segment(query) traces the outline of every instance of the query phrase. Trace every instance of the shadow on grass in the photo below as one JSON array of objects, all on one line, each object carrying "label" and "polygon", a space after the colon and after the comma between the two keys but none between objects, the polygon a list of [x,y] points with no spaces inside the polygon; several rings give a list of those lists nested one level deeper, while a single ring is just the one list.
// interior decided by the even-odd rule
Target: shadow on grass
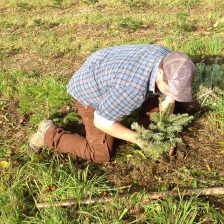
[{"label": "shadow on grass", "polygon": [[216,54],[212,55],[204,55],[204,52],[200,53],[202,54],[195,54],[189,55],[193,60],[195,63],[199,63],[204,62],[204,63],[209,65],[212,64],[216,63],[219,64],[224,64],[224,52],[223,54],[215,55]]}]

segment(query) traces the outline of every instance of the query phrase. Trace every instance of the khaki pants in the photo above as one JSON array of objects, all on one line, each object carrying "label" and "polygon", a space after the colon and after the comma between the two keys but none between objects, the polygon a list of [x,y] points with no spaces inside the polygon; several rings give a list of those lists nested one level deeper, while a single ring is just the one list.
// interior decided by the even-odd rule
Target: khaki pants
[{"label": "khaki pants", "polygon": [[[86,138],[80,135],[75,133],[71,133],[64,130],[55,126],[50,127],[47,131],[44,139],[46,147],[53,148],[55,151],[63,153],[69,153],[80,158],[91,161],[95,163],[100,163],[109,161],[113,148],[114,138],[107,134],[96,128],[93,122],[94,118],[94,113],[95,109],[89,106],[84,106],[78,102],[77,103],[78,114],[81,116],[86,132]],[[158,111],[158,97],[154,97],[150,98],[143,103],[142,108],[139,119],[139,123],[143,125],[144,127],[148,127],[150,120],[150,113],[154,111]]]}]

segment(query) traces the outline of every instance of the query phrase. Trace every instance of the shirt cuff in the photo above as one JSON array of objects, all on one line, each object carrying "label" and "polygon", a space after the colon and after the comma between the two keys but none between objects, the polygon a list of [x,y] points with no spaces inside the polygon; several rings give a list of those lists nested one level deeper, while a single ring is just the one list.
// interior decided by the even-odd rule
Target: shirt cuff
[{"label": "shirt cuff", "polygon": [[103,126],[108,126],[108,127],[113,125],[116,121],[112,121],[105,118],[100,115],[95,111],[94,113],[94,117],[95,121],[97,121],[99,123],[105,125]]}]

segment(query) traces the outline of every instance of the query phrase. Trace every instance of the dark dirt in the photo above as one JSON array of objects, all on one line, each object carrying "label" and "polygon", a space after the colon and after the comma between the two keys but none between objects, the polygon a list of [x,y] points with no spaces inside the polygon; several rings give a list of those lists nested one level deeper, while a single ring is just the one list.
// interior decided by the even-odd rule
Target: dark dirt
[{"label": "dark dirt", "polygon": [[211,130],[206,127],[206,118],[201,118],[185,131],[182,136],[185,145],[180,145],[177,147],[176,154],[172,157],[165,157],[158,161],[154,161],[150,159],[145,159],[138,155],[132,154],[127,162],[127,149],[128,145],[121,146],[117,154],[119,154],[115,160],[108,165],[105,169],[109,174],[109,179],[114,185],[119,186],[131,185],[133,189],[141,189],[143,188],[149,191],[156,190],[170,190],[176,187],[185,188],[195,188],[213,186],[222,186],[224,182],[224,155],[223,151],[224,149],[222,144],[218,144],[223,141],[224,134],[218,129]]},{"label": "dark dirt", "polygon": [[29,125],[29,117],[28,115],[24,115],[20,112],[18,108],[19,102],[17,99],[13,99],[13,98],[7,100],[2,98],[1,101],[2,105],[0,108],[0,129],[4,131],[1,132],[0,139],[0,158],[3,159],[10,158],[10,160],[14,163],[12,164],[17,164],[18,161],[22,159],[21,155],[25,155],[27,152],[26,146],[29,135],[27,132],[27,125]]},{"label": "dark dirt", "polygon": [[[196,118],[194,122],[182,132],[183,145],[178,145],[174,156],[170,157],[166,155],[158,161],[144,158],[139,152],[138,147],[122,141],[117,141],[115,144],[115,151],[113,156],[111,162],[101,165],[92,165],[97,173],[102,171],[108,173],[108,178],[112,185],[119,187],[120,186],[131,186],[131,191],[138,191],[144,189],[148,191],[165,190],[170,190],[177,187],[182,188],[194,188],[218,186],[223,186],[224,180],[224,144],[223,146],[224,133],[216,123],[208,120],[205,112],[204,114],[200,114],[200,118]],[[64,127],[75,132],[79,129],[80,134],[84,134],[84,130],[82,124],[80,123],[75,125]],[[86,163],[79,160],[74,161],[78,167],[86,166]],[[190,114],[195,113],[199,110],[198,109],[189,111]],[[180,111],[180,105],[177,106],[177,112],[187,112],[185,111]],[[128,123],[133,123],[133,118],[129,119]],[[70,105],[70,110],[75,107]],[[139,113],[135,111],[134,116]]]},{"label": "dark dirt", "polygon": [[[139,153],[137,146],[122,142],[118,142],[112,161],[106,164],[91,164],[92,168],[98,173],[105,172],[108,174],[108,179],[112,185],[117,187],[122,186],[130,186],[130,191],[138,191],[144,189],[148,191],[166,190],[170,190],[174,188],[196,188],[218,186],[223,186],[224,180],[224,147],[223,143],[224,135],[223,131],[219,128],[217,128],[217,124],[208,120],[205,114],[204,114],[186,129],[182,134],[184,145],[179,145],[173,157],[165,156],[159,161],[154,161],[150,159],[143,158]],[[4,134],[1,136],[2,140],[8,139],[14,141],[11,145],[11,158],[16,160],[19,156],[18,153],[26,153],[20,147],[22,138],[25,145],[29,134],[25,130],[30,126],[28,117],[23,117],[18,110],[18,102],[12,101],[6,102],[6,107],[1,109],[2,114],[7,114],[1,120],[0,126],[5,130]],[[81,168],[85,166],[88,162],[81,161],[78,159],[73,159],[76,166]],[[81,124],[78,125],[80,131]],[[71,108],[69,104],[69,112]]]}]

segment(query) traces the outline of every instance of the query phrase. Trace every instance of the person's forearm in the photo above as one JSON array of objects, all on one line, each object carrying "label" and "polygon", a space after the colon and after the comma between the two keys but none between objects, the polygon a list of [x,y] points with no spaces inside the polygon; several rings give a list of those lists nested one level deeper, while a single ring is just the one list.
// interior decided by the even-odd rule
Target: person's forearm
[{"label": "person's forearm", "polygon": [[94,125],[101,130],[106,133],[116,138],[117,138],[134,143],[136,144],[137,142],[136,136],[137,138],[137,133],[128,128],[127,128],[118,122],[116,122],[111,126],[107,127],[103,126],[100,124],[96,122],[94,122]]},{"label": "person's forearm", "polygon": [[[106,126],[101,123],[94,120],[94,124],[97,128],[110,135],[116,138],[117,138],[139,145],[139,141],[137,138],[137,132],[133,131],[130,129],[124,126],[120,123],[119,122],[115,122],[112,126]],[[161,109],[164,110],[170,103],[174,105],[175,104],[175,100],[171,98],[167,98],[162,102]]]}]

